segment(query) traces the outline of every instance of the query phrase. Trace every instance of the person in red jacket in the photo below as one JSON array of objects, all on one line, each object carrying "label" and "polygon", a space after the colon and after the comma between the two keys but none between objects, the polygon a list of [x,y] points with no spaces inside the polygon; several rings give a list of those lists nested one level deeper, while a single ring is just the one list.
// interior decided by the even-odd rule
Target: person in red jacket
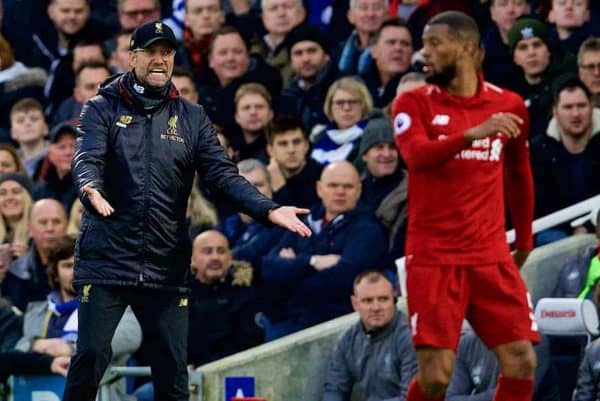
[{"label": "person in red jacket", "polygon": [[[527,141],[528,115],[523,101],[518,95],[485,82],[479,73],[482,57],[479,32],[474,20],[462,12],[448,11],[437,15],[428,22],[423,33],[425,71],[429,84],[412,91],[405,92],[395,99],[392,110],[396,143],[408,168],[409,196],[406,254],[408,305],[412,334],[419,361],[419,371],[408,391],[408,401],[443,400],[452,372],[463,319],[468,319],[477,334],[498,358],[501,372],[494,401],[530,401],[536,360],[532,345],[539,337],[526,287],[519,274],[519,268],[524,262],[532,246],[533,190]],[[511,257],[505,234],[505,196],[516,231],[515,251]]]}]

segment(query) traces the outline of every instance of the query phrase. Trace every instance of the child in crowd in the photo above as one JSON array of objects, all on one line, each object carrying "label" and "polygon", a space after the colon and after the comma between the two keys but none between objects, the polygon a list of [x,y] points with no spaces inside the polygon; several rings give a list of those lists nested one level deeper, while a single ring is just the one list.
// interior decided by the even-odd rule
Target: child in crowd
[{"label": "child in crowd", "polygon": [[10,112],[11,136],[19,145],[18,153],[25,167],[26,172],[30,177],[34,176],[36,168],[39,163],[46,155],[48,145],[44,138],[48,132],[48,127],[44,115],[42,106],[38,101],[33,98],[24,98],[13,105]]}]

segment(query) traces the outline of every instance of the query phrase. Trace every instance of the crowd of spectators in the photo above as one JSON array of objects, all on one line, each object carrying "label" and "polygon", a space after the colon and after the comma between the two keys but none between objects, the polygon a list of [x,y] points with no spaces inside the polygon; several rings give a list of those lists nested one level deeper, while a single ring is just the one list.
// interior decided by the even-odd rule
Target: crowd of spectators
[{"label": "crowd of spectators", "polygon": [[[71,168],[79,115],[86,101],[95,96],[97,88],[130,68],[129,44],[132,31],[143,22],[161,20],[173,27],[179,38],[172,81],[184,99],[202,105],[210,117],[220,141],[245,178],[276,203],[311,208],[306,220],[314,235],[306,239],[254,221],[248,215],[232,213],[232,207],[197,181],[188,204],[189,236],[194,241],[190,266],[190,364],[198,365],[299,330],[355,310],[359,311],[363,287],[382,285],[377,275],[360,276],[374,268],[395,284],[395,260],[403,255],[408,193],[405,166],[395,146],[388,109],[396,94],[425,84],[420,53],[422,29],[429,18],[442,10],[457,9],[473,15],[480,26],[485,54],[480,62],[487,81],[520,93],[530,113],[530,148],[536,195],[536,217],[541,217],[600,193],[600,2],[588,0],[327,0],[43,0],[1,0],[0,15],[0,353],[15,348],[67,359],[71,355],[78,327],[71,317],[78,307],[72,280],[72,248],[83,209],[72,181]],[[126,358],[138,348],[141,338],[133,315],[128,312],[121,323],[129,332],[117,331],[112,352]],[[582,278],[597,249],[587,249],[583,262],[565,271],[561,295],[577,297],[585,284],[572,281],[576,270]],[[537,246],[595,229],[589,222],[573,227],[567,223],[536,235]],[[359,341],[362,327],[355,327],[344,341]],[[150,350],[142,347],[134,356],[143,365]],[[496,385],[491,381],[474,386],[485,392]],[[404,316],[393,314],[393,324],[404,327]],[[479,348],[476,337],[462,347]]]}]

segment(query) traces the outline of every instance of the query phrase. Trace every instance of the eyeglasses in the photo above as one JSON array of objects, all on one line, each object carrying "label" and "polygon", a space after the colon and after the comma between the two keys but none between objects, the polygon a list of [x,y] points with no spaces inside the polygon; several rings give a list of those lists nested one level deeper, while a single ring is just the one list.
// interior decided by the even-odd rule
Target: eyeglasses
[{"label": "eyeglasses", "polygon": [[123,11],[122,13],[129,18],[135,18],[139,16],[144,17],[142,18],[147,18],[153,15],[157,10],[156,8],[149,8],[145,9],[133,10],[127,11]]},{"label": "eyeglasses", "polygon": [[600,70],[600,63],[591,63],[589,64],[585,64],[579,65],[579,68],[584,69],[582,70],[589,71]]},{"label": "eyeglasses", "polygon": [[360,100],[356,99],[337,99],[332,102],[333,106],[340,108],[344,108],[346,106],[353,107],[357,106],[361,103]]},{"label": "eyeglasses", "polygon": [[152,57],[159,55],[163,58],[168,58],[174,55],[175,51],[175,49],[157,49],[150,48],[146,49],[137,49],[133,51],[136,53],[145,53],[147,56]]}]

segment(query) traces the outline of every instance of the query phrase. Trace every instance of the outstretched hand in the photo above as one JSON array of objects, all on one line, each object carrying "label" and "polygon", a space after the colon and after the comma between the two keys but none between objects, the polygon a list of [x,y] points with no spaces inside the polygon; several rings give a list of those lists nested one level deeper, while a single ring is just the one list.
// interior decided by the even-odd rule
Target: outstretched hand
[{"label": "outstretched hand", "polygon": [[86,193],[92,205],[101,216],[107,217],[114,213],[114,209],[107,200],[105,200],[99,191],[88,185],[87,185],[82,188],[82,191]]},{"label": "outstretched hand", "polygon": [[303,237],[307,237],[312,234],[311,230],[296,216],[299,214],[308,214],[310,210],[306,209],[289,206],[284,206],[271,210],[268,216],[269,221]]}]

